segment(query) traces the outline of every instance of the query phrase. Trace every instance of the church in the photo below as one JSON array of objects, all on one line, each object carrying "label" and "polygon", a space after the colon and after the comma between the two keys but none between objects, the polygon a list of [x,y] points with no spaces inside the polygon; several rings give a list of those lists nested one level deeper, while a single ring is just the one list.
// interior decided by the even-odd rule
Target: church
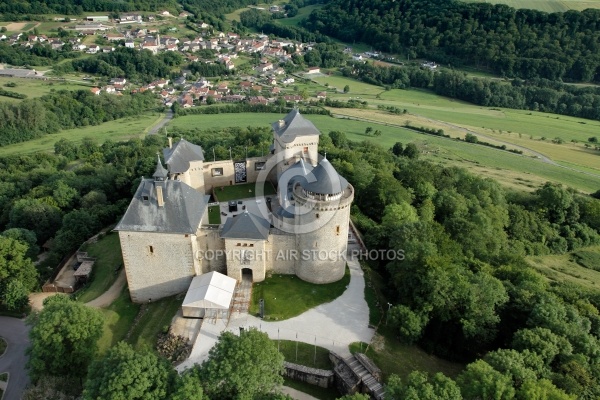
[{"label": "church", "polygon": [[[163,150],[164,166],[159,155],[153,178],[142,179],[123,217],[114,229],[119,235],[126,275],[132,301],[142,303],[187,291],[194,277],[217,271],[238,281],[245,279],[260,283],[269,273],[292,274],[312,283],[329,283],[341,279],[345,272],[350,210],[355,190],[318,151],[320,131],[295,108],[282,119],[273,123],[273,142],[269,156],[232,160],[206,161],[202,147],[182,139],[174,143],[169,138],[169,147]],[[218,195],[226,186],[254,184],[247,198],[219,203]],[[208,215],[219,212],[220,224],[210,223]],[[275,187],[275,194],[266,194],[265,186]]]}]

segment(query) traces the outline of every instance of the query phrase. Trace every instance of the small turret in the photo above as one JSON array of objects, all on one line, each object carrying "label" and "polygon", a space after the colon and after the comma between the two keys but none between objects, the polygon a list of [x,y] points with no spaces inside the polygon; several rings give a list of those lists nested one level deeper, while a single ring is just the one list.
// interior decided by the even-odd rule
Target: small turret
[{"label": "small turret", "polygon": [[167,180],[168,176],[168,170],[163,166],[159,155],[157,155],[157,164],[156,169],[153,175],[155,181],[163,181]]}]

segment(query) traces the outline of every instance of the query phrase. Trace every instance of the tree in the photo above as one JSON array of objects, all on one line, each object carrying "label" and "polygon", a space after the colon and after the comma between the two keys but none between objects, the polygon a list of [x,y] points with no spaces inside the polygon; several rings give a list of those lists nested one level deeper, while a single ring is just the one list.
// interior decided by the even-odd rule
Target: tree
[{"label": "tree", "polygon": [[199,377],[205,392],[209,398],[234,399],[251,399],[257,396],[271,392],[274,388],[283,383],[283,356],[277,349],[276,345],[268,338],[267,334],[253,328],[242,332],[237,336],[230,332],[222,333],[216,345],[210,350],[208,359],[200,366]]},{"label": "tree", "polygon": [[20,280],[12,279],[5,284],[2,284],[2,301],[8,310],[21,310],[25,308],[29,303],[29,299],[28,297],[29,291]]},{"label": "tree", "polygon": [[558,388],[550,381],[546,379],[540,379],[542,380],[535,381],[529,380],[524,382],[523,384],[516,394],[516,398],[520,400],[575,400],[577,396],[568,394]]},{"label": "tree", "polygon": [[367,127],[365,130],[365,134],[367,135],[371,135],[372,131],[373,133],[373,128],[371,127]]},{"label": "tree", "polygon": [[338,148],[347,148],[348,146],[348,140],[344,132],[338,131],[332,131],[328,133],[331,139],[334,146]]},{"label": "tree", "polygon": [[197,378],[193,375],[193,371],[187,371],[180,375],[176,378],[175,387],[174,391],[169,400],[202,400],[204,399],[202,388],[199,384]]},{"label": "tree", "polygon": [[476,135],[469,133],[468,132],[465,136],[465,141],[469,143],[478,143],[478,138]]},{"label": "tree", "polygon": [[2,236],[14,239],[20,241],[28,246],[27,254],[26,255],[33,260],[36,258],[39,252],[39,247],[37,244],[37,238],[34,232],[30,230],[21,228],[11,228],[1,233]]},{"label": "tree", "polygon": [[402,155],[404,150],[403,144],[400,142],[396,142],[392,148],[392,153],[398,157]]},{"label": "tree", "polygon": [[0,300],[8,306],[16,310],[19,304],[23,301],[23,292],[27,293],[34,288],[37,282],[37,271],[31,259],[25,256],[28,250],[28,246],[20,241],[0,235]]},{"label": "tree", "polygon": [[71,300],[65,296],[56,295],[45,299],[43,310],[38,314],[33,314],[28,321],[32,326],[29,335],[31,344],[27,351],[29,358],[27,366],[33,381],[37,381],[43,374],[58,376],[70,376],[82,378],[86,375],[88,365],[96,353],[97,349],[97,341],[101,337],[103,329],[103,318],[101,313],[97,310]]},{"label": "tree", "polygon": [[26,198],[26,199],[17,200],[14,204],[9,214],[10,223],[9,226],[11,227],[28,229],[35,232],[39,243],[43,243],[54,234],[61,224],[61,212],[59,208],[50,204],[45,203],[39,199]]},{"label": "tree", "polygon": [[339,398],[335,399],[338,400],[370,400],[371,397],[369,395],[360,393],[356,393],[351,395],[348,394]]},{"label": "tree", "polygon": [[345,93],[347,93],[351,90],[350,89],[349,85],[345,85],[343,89],[344,94]]},{"label": "tree", "polygon": [[411,159],[417,159],[419,154],[419,151],[417,147],[414,143],[408,143],[404,149],[402,155]]},{"label": "tree", "polygon": [[462,400],[461,392],[456,382],[441,373],[437,373],[431,378],[427,374],[420,371],[414,371],[409,374],[405,385],[397,375],[392,375],[389,379],[386,389],[385,400]]},{"label": "tree", "polygon": [[[128,343],[122,342],[109,349],[105,357],[91,363],[83,394],[83,400],[93,400],[97,399],[110,400],[133,400],[137,399],[160,400],[167,398],[169,385],[174,377],[174,371],[166,360],[160,358],[152,352],[136,352]],[[190,392],[191,381],[187,378],[183,378],[177,390],[179,396]],[[201,390],[199,397],[187,397],[187,399],[202,399]]]},{"label": "tree", "polygon": [[509,400],[514,398],[515,393],[510,376],[507,376],[497,371],[483,360],[477,360],[467,366],[465,370],[457,377],[457,382],[461,389],[462,394],[465,400],[493,399],[494,400]]},{"label": "tree", "polygon": [[401,340],[409,344],[414,342],[420,338],[425,327],[428,321],[428,316],[423,313],[417,313],[413,311],[408,307],[403,305],[399,305],[391,308],[388,316],[390,325],[396,328],[399,334]]}]

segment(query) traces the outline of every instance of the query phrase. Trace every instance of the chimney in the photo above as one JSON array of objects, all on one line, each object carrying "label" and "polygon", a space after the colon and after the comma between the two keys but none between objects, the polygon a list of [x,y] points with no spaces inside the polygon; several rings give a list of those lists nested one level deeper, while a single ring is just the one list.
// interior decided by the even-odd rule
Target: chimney
[{"label": "chimney", "polygon": [[278,124],[280,128],[285,126],[285,122],[284,120],[280,120],[279,119]]},{"label": "chimney", "polygon": [[172,137],[168,137],[169,148],[172,148]]},{"label": "chimney", "polygon": [[157,202],[159,207],[163,207],[164,206],[163,189],[161,185],[156,185],[156,190]]}]

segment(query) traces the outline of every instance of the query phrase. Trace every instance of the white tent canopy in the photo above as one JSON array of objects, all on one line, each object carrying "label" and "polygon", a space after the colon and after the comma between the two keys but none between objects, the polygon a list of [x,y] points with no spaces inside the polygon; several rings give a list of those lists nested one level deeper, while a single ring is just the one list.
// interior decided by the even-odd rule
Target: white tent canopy
[{"label": "white tent canopy", "polygon": [[220,273],[214,271],[209,273],[194,277],[187,292],[182,305],[183,316],[201,318],[205,316],[209,316],[222,317],[227,315],[235,289],[236,284],[236,280]]}]

